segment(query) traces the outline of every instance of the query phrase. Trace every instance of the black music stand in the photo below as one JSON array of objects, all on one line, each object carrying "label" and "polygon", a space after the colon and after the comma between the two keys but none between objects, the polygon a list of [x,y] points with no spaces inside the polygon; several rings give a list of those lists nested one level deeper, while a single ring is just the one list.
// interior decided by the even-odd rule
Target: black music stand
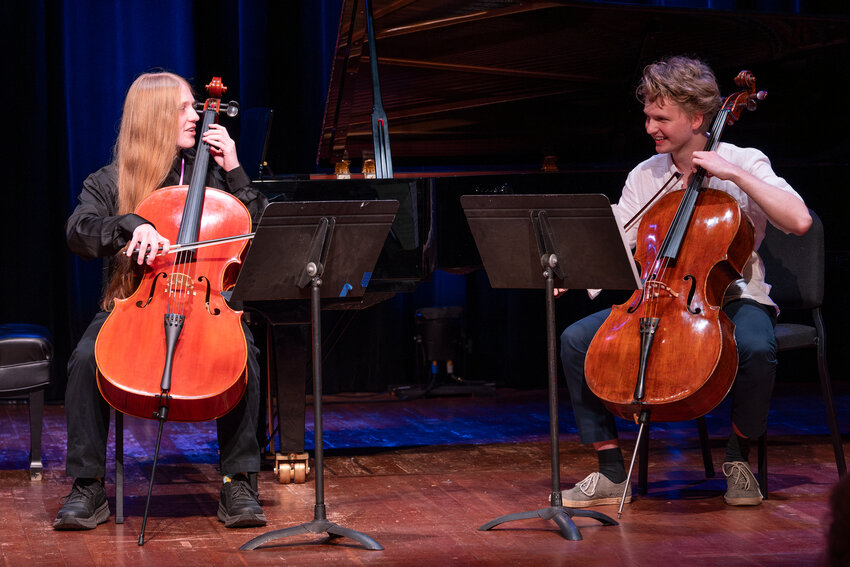
[{"label": "black music stand", "polygon": [[314,384],[315,494],[314,520],[297,526],[272,531],[255,538],[241,546],[240,550],[252,550],[272,540],[298,534],[326,533],[331,537],[349,537],[371,550],[382,550],[383,546],[367,535],[338,525],[327,520],[324,500],[323,465],[321,298],[362,297],[400,203],[393,200],[376,201],[283,202],[270,204],[265,210],[231,296],[231,301],[301,299],[309,298],[311,302],[313,380]]},{"label": "black music stand", "polygon": [[548,507],[533,511],[509,514],[490,521],[478,528],[483,531],[509,521],[536,518],[554,520],[567,540],[581,540],[582,536],[571,518],[575,516],[592,518],[606,525],[618,525],[616,521],[599,512],[563,507],[560,485],[557,362],[554,298],[554,288],[635,290],[639,287],[639,277],[630,252],[625,244],[623,232],[614,215],[607,197],[603,195],[466,195],[460,199],[492,288],[545,288],[547,324],[548,378],[552,490]]}]

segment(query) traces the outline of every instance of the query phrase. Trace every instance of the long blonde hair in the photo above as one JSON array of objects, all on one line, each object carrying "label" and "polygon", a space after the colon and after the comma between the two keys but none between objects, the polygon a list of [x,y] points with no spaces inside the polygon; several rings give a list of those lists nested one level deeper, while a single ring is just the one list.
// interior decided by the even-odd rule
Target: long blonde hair
[{"label": "long blonde hair", "polygon": [[[179,112],[178,103],[182,86],[192,87],[180,76],[167,72],[141,74],[131,85],[125,99],[119,133],[114,149],[113,163],[118,167],[118,214],[132,213],[143,199],[162,184],[170,171],[176,152],[179,133],[178,118]],[[130,296],[138,280],[129,259],[121,252],[113,259],[113,272],[101,305],[106,310],[111,310],[115,299]]]}]

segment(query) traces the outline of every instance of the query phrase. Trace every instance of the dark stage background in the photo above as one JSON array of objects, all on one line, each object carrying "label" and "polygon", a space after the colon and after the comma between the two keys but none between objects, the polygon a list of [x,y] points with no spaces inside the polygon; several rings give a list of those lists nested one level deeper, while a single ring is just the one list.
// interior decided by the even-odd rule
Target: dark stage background
[{"label": "dark stage background", "polygon": [[[272,107],[275,114],[268,161],[276,174],[313,173],[342,0],[236,1],[129,1],[69,0],[11,3],[4,11],[2,34],[5,68],[2,99],[6,126],[3,135],[7,202],[0,208],[0,235],[6,252],[0,288],[0,321],[37,323],[51,328],[56,346],[56,372],[49,398],[63,399],[67,356],[94,312],[100,291],[100,263],[78,261],[66,248],[63,227],[86,176],[109,161],[126,89],[138,73],[161,68],[189,77],[202,100],[204,86],[214,74],[222,77],[229,90],[223,98],[238,100],[243,108]],[[689,41],[688,28],[663,31],[676,41],[654,46],[640,56],[655,58],[671,47],[702,56],[713,65],[725,93],[743,63],[755,63],[753,71],[771,95],[755,115],[746,115],[727,137],[731,142],[760,146],[825,222],[828,265],[825,313],[833,378],[843,381],[850,358],[847,318],[850,313],[850,239],[845,218],[850,184],[847,95],[850,84],[850,37],[833,35],[835,29],[849,29],[847,3],[791,0],[659,1],[589,3],[601,12],[600,22],[629,18],[633,9],[677,10],[696,20],[708,13],[731,18],[748,11],[806,20],[805,32],[789,28],[781,46],[735,38],[737,51],[731,56],[723,42]],[[410,380],[417,368],[412,315],[417,308],[438,305],[466,306],[470,351],[464,370],[468,376],[515,387],[541,387],[546,377],[542,297],[539,292],[491,290],[483,272],[463,276],[438,273],[414,293],[400,296],[356,315],[328,354],[327,391],[377,391]],[[631,76],[620,78],[628,88],[612,89],[613,107],[592,113],[558,115],[578,148],[568,167],[604,169],[592,189],[617,196],[626,171],[652,151],[642,130],[642,115],[630,88],[645,61],[634,57]],[[581,292],[571,292],[559,302],[559,327],[618,298],[613,294],[591,303]],[[793,360],[780,366],[783,379],[799,379]],[[228,126],[238,140],[240,124]],[[593,128],[595,136],[584,136],[584,127]],[[387,108],[391,130],[393,122],[392,108]],[[409,158],[403,163],[416,168],[416,161]]]}]

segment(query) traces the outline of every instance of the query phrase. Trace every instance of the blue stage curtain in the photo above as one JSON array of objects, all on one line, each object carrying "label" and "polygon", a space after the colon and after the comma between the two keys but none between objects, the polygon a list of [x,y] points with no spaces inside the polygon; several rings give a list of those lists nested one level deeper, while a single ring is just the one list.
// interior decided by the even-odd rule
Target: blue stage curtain
[{"label": "blue stage curtain", "polygon": [[[222,76],[229,88],[224,100],[236,99],[244,106],[276,106],[277,115],[293,115],[285,135],[315,148],[314,140],[304,143],[308,132],[319,132],[326,86],[312,89],[323,94],[309,100],[309,113],[301,113],[301,82],[326,85],[339,15],[340,0],[304,0],[268,3],[264,0],[222,0],[207,2],[148,0],[74,0],[52,1],[11,2],[2,20],[2,45],[7,64],[3,85],[7,122],[5,152],[8,202],[0,209],[0,237],[9,253],[0,283],[0,320],[45,324],[53,331],[56,348],[56,382],[48,396],[56,400],[64,395],[64,367],[71,349],[97,307],[101,289],[101,261],[83,262],[69,253],[64,238],[64,222],[73,209],[86,176],[110,161],[127,88],[140,73],[160,69],[174,72],[189,79],[203,100],[203,87],[213,75]],[[279,68],[289,73],[289,92],[282,98],[272,94]],[[282,172],[310,172],[312,160],[306,150],[298,162],[288,163]],[[294,77],[296,71],[307,70],[309,77]],[[311,28],[300,33],[308,21]]]},{"label": "blue stage curtain", "polygon": [[[163,69],[188,77],[194,74],[194,33],[191,2],[104,2],[96,0],[74,0],[64,3],[62,11],[62,57],[68,172],[68,183],[65,192],[68,213],[73,210],[84,179],[91,173],[111,161],[112,151],[120,121],[124,96],[131,82],[143,72]],[[74,331],[80,332],[96,308],[100,293],[100,262],[84,262],[74,257],[71,278],[71,313]]]}]

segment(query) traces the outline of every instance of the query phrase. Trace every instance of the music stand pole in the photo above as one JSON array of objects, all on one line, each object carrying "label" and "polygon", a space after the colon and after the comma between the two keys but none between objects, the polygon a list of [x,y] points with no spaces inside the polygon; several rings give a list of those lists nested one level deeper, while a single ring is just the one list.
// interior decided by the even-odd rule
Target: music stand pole
[{"label": "music stand pole", "polygon": [[548,388],[550,427],[550,451],[552,490],[549,498],[550,506],[533,511],[508,514],[487,522],[478,529],[483,532],[503,523],[516,520],[537,518],[550,519],[558,525],[563,536],[569,540],[582,540],[581,533],[572,520],[573,516],[593,518],[605,525],[618,525],[617,521],[599,512],[588,510],[577,510],[563,506],[560,486],[558,395],[557,368],[557,342],[555,315],[554,281],[556,276],[563,280],[564,275],[556,252],[552,230],[545,210],[532,211],[531,219],[545,282],[547,333]]},{"label": "music stand pole", "polygon": [[560,489],[558,397],[555,318],[553,269],[557,262],[557,256],[553,254],[548,256],[548,263],[553,264],[544,269],[547,318],[548,393],[550,425],[550,451],[552,488],[549,507],[532,511],[508,514],[489,521],[477,529],[485,531],[503,523],[517,520],[538,518],[546,520],[550,519],[557,524],[564,538],[575,541],[582,539],[581,533],[572,520],[573,516],[593,518],[605,525],[618,525],[617,521],[599,512],[588,510],[578,510],[562,506],[562,495]]},{"label": "music stand pole", "polygon": [[299,534],[311,533],[316,534],[326,533],[331,537],[343,536],[356,540],[369,550],[384,550],[383,546],[367,535],[349,528],[345,528],[327,520],[324,499],[323,469],[322,366],[321,319],[321,287],[325,261],[333,230],[333,222],[323,217],[321,221],[311,247],[311,257],[306,266],[301,281],[309,277],[311,288],[311,312],[314,400],[315,490],[314,520],[297,526],[272,531],[257,537],[241,546],[239,550],[252,550],[272,540]]}]

